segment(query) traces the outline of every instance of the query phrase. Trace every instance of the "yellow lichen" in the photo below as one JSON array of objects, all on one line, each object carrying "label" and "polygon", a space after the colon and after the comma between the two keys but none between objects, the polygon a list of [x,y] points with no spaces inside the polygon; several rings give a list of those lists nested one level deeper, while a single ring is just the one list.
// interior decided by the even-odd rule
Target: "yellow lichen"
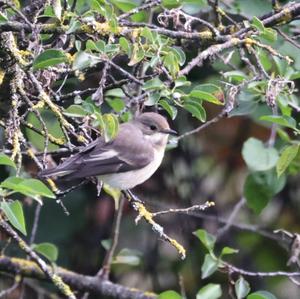
[{"label": "yellow lichen", "polygon": [[77,136],[77,141],[81,143],[83,143],[87,142],[86,138],[84,136],[80,135]]},{"label": "yellow lichen", "polygon": [[3,82],[3,80],[5,76],[5,71],[4,70],[0,68],[0,86]]},{"label": "yellow lichen", "polygon": [[172,245],[174,246],[181,256],[183,260],[186,256],[186,252],[185,248],[174,239],[170,238],[169,240]]},{"label": "yellow lichen", "polygon": [[245,44],[248,48],[248,46],[253,46],[251,45],[256,44],[256,41],[250,38],[246,38],[245,40]]},{"label": "yellow lichen", "polygon": [[16,156],[20,154],[20,148],[19,135],[19,131],[17,131],[14,133],[13,140],[13,147],[12,151],[11,158],[13,161],[15,160]]},{"label": "yellow lichen", "polygon": [[62,279],[58,275],[54,274],[53,275],[51,278],[51,279],[56,286],[60,289],[63,294],[69,298],[76,298],[68,285],[64,283]]},{"label": "yellow lichen", "polygon": [[28,149],[27,152],[28,156],[32,158],[35,158],[35,155],[33,151],[31,150],[33,149]]},{"label": "yellow lichen", "polygon": [[45,104],[45,101],[41,100],[39,101],[34,105],[32,107],[33,110],[37,109],[41,109],[44,108]]},{"label": "yellow lichen", "polygon": [[69,63],[72,63],[74,61],[75,57],[76,56],[69,53],[67,53],[65,54],[67,58]]},{"label": "yellow lichen", "polygon": [[59,107],[53,103],[48,95],[43,91],[41,91],[40,94],[41,101],[44,101],[49,107],[52,111],[58,118],[62,125],[67,128],[73,128],[73,126],[68,122],[66,120],[63,116],[61,112]]},{"label": "yellow lichen", "polygon": [[93,34],[94,32],[94,30],[90,25],[86,24],[82,24],[80,28],[84,33]]},{"label": "yellow lichen", "polygon": [[51,142],[56,144],[59,145],[64,145],[65,143],[65,139],[63,137],[59,138],[52,136],[54,135],[48,134],[48,137]]},{"label": "yellow lichen", "polygon": [[213,35],[213,33],[209,30],[204,30],[206,31],[199,32],[199,37],[202,39],[208,40],[212,39]]},{"label": "yellow lichen", "polygon": [[56,185],[54,181],[53,180],[48,178],[47,181],[47,182],[49,185],[51,189],[54,193],[57,193],[59,190]]},{"label": "yellow lichen", "polygon": [[283,24],[289,22],[292,18],[292,14],[289,8],[286,8],[282,10],[282,12],[283,16],[281,17],[280,24]]},{"label": "yellow lichen", "polygon": [[135,40],[141,33],[141,29],[139,28],[134,28],[131,32],[131,37]]}]

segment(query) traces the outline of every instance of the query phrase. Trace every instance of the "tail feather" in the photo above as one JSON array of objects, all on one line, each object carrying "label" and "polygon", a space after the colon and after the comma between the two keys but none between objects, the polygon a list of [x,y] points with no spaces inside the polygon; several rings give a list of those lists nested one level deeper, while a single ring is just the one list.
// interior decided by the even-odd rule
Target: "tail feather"
[{"label": "tail feather", "polygon": [[42,170],[43,171],[39,172],[38,176],[41,178],[58,177],[66,176],[67,175],[73,172],[73,170],[62,170],[58,168],[60,167],[56,167],[54,168]]}]

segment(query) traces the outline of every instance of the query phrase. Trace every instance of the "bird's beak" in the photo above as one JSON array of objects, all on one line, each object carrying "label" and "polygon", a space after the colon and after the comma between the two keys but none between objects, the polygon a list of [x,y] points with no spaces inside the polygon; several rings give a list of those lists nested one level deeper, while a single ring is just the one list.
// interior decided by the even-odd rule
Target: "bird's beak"
[{"label": "bird's beak", "polygon": [[178,135],[177,131],[170,129],[164,129],[159,131],[161,132],[161,133],[173,135]]}]

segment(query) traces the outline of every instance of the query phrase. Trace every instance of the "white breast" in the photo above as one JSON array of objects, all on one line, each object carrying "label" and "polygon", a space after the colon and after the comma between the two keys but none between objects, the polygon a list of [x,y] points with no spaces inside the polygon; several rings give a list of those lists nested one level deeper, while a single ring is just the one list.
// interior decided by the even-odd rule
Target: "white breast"
[{"label": "white breast", "polygon": [[99,176],[99,178],[102,182],[106,183],[112,187],[117,188],[122,190],[131,189],[137,185],[141,184],[145,181],[150,178],[160,165],[162,161],[164,154],[164,150],[156,151],[155,149],[153,161],[146,166],[140,169],[121,173],[111,174]]}]

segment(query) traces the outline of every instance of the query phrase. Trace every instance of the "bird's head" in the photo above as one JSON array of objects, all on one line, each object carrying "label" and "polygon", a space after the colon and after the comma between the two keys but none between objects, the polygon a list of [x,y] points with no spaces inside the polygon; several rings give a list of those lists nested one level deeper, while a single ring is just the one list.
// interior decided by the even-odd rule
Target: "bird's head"
[{"label": "bird's head", "polygon": [[134,120],[136,124],[141,130],[143,134],[145,139],[149,140],[153,145],[160,146],[165,146],[167,142],[168,136],[170,134],[175,135],[178,133],[170,128],[169,125],[167,121],[164,117],[157,113],[149,112],[138,115]]}]

